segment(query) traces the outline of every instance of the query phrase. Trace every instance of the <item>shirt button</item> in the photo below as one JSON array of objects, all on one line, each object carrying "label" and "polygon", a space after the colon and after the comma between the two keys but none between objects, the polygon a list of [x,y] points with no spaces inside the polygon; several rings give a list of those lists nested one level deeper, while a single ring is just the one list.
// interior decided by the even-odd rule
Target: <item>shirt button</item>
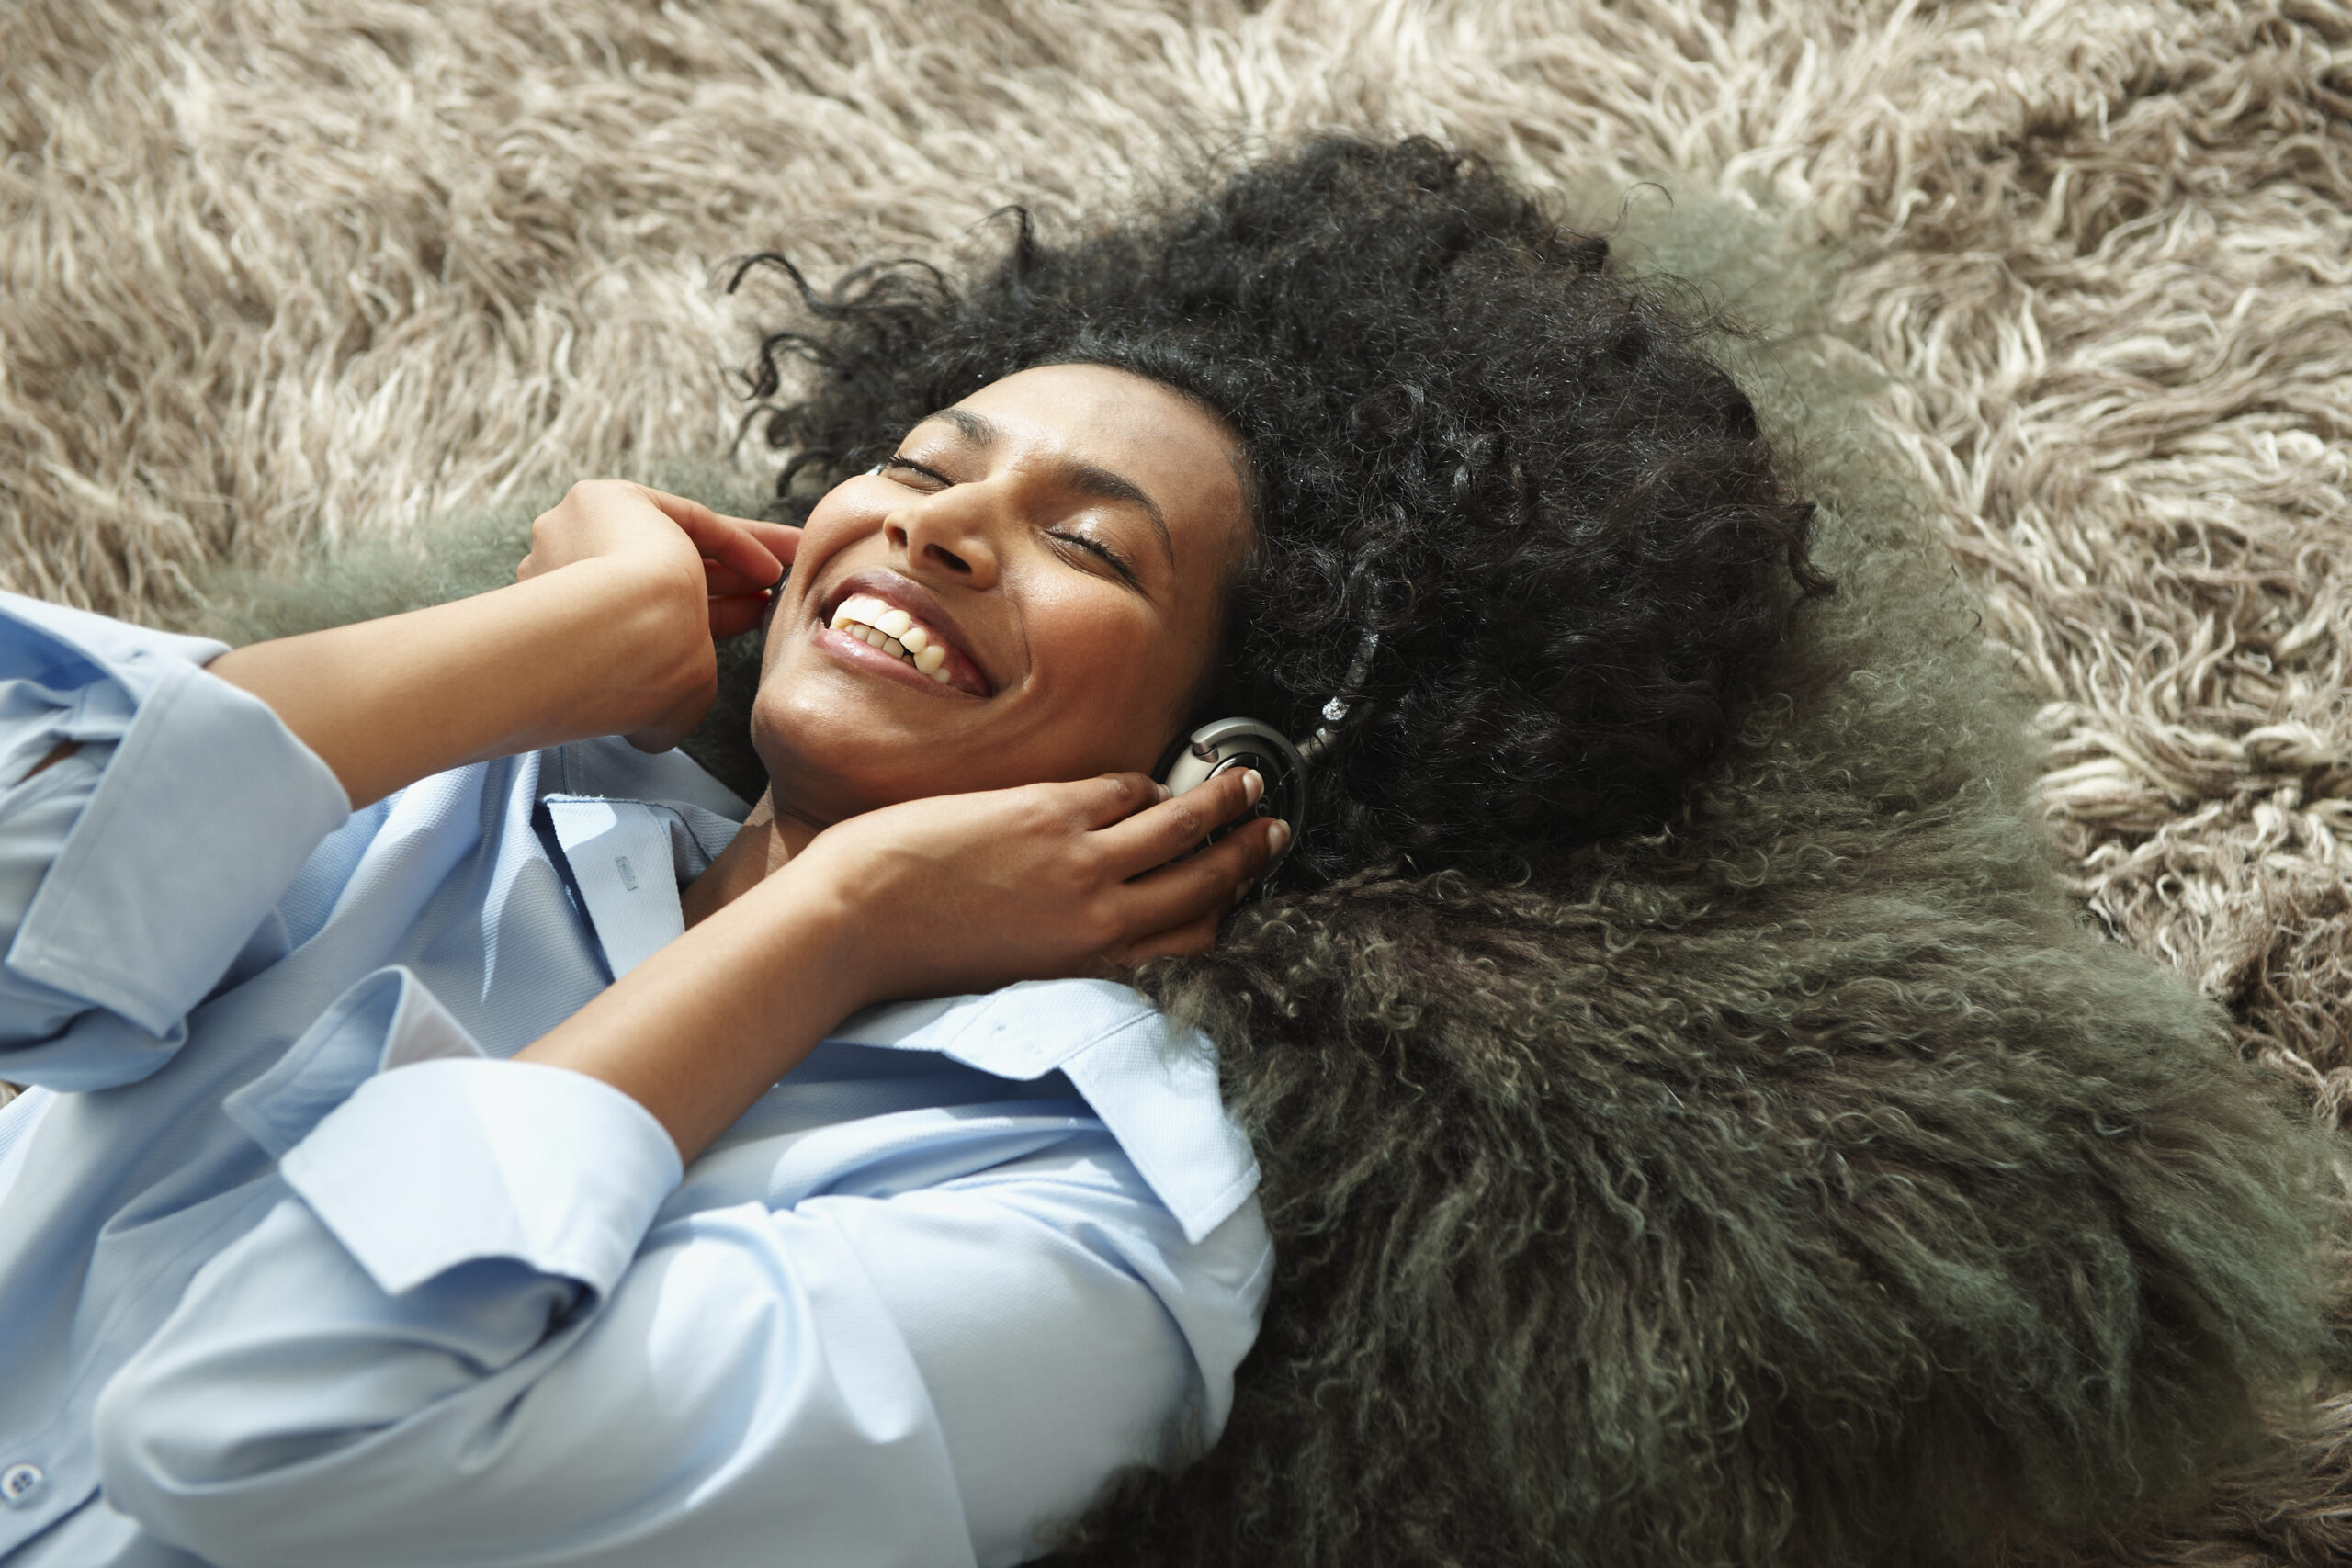
[{"label": "shirt button", "polygon": [[29,1506],[42,1489],[46,1479],[45,1472],[34,1464],[19,1462],[0,1472],[0,1502],[11,1507]]}]

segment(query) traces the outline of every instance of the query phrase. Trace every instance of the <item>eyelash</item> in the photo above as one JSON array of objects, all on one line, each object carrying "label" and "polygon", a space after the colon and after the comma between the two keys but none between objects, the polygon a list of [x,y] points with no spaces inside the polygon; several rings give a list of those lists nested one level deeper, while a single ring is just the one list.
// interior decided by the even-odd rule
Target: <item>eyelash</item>
[{"label": "eyelash", "polygon": [[1048,532],[1051,536],[1094,554],[1124,577],[1132,581],[1132,575],[1125,562],[1118,554],[1098,541],[1086,536],[1057,530]]},{"label": "eyelash", "polygon": [[[1099,541],[1086,536],[1057,530],[1047,530],[1048,536],[1091,553],[1102,560],[1131,585],[1136,581],[1132,570],[1120,555]],[[884,461],[885,469],[906,469],[921,475],[944,487],[952,487],[956,481],[922,464],[899,457],[893,457]]]},{"label": "eyelash", "polygon": [[910,469],[944,486],[951,486],[956,482],[937,471],[911,460],[894,456],[885,460],[882,466],[885,469],[899,468]]}]

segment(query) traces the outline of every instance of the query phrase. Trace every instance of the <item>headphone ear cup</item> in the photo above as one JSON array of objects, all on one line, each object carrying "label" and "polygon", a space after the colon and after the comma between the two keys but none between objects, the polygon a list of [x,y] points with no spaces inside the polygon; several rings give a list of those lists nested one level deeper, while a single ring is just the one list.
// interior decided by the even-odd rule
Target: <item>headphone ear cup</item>
[{"label": "headphone ear cup", "polygon": [[1182,794],[1219,773],[1240,768],[1254,768],[1265,782],[1264,793],[1248,816],[1219,828],[1210,835],[1210,842],[1253,817],[1278,817],[1291,832],[1283,850],[1271,858],[1260,880],[1271,875],[1304,834],[1307,765],[1297,749],[1276,727],[1252,718],[1234,717],[1205,724],[1169,748],[1154,775],[1174,794]]}]

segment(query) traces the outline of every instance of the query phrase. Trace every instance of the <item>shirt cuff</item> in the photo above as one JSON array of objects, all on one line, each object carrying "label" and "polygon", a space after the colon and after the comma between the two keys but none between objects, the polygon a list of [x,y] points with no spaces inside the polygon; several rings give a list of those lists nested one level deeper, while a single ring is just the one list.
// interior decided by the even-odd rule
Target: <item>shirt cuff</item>
[{"label": "shirt cuff", "polygon": [[13,973],[116,1014],[151,1034],[164,1036],[209,991],[322,839],[349,818],[349,802],[333,772],[258,699],[175,656],[142,658],[141,705],[25,914],[5,962]]},{"label": "shirt cuff", "polygon": [[[369,1079],[281,1157],[280,1173],[384,1292],[396,1296],[458,1265],[485,1258],[510,1259],[607,1295],[627,1269],[659,1209],[684,1175],[676,1148],[659,1122],[635,1100],[595,1078],[558,1066],[444,1055],[389,1070]],[[387,1060],[399,1060],[400,1042],[387,1044]]]}]

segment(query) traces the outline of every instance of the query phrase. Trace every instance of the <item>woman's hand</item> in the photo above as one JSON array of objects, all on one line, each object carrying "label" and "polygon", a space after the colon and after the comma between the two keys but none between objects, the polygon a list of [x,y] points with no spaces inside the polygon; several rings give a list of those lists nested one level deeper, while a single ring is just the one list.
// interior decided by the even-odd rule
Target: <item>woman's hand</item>
[{"label": "woman's hand", "polygon": [[765,608],[766,592],[778,584],[796,555],[801,530],[796,526],[720,514],[699,502],[628,481],[606,479],[576,483],[559,504],[534,520],[530,551],[516,569],[517,581],[526,581],[586,559],[610,557],[639,561],[651,573],[671,575],[707,605],[708,632],[714,640],[724,641],[757,627]]},{"label": "woman's hand", "polygon": [[643,574],[639,612],[647,657],[640,680],[606,685],[605,694],[616,705],[602,728],[647,750],[666,750],[697,724],[716,692],[715,644],[755,629],[797,550],[800,529],[788,525],[727,516],[691,500],[620,479],[576,483],[559,504],[534,520],[531,549],[516,569],[517,581],[526,581],[594,560]]},{"label": "woman's hand", "polygon": [[716,691],[715,638],[752,627],[797,546],[798,529],[718,515],[697,503],[618,480],[582,484],[534,525],[533,547],[513,586],[400,615],[236,649],[212,661],[211,673],[258,696],[333,769],[355,808],[451,766],[603,735],[620,733],[647,750],[672,746],[701,718]]},{"label": "woman's hand", "polygon": [[1205,951],[1220,920],[1245,895],[1287,831],[1275,821],[1251,821],[1204,849],[1204,839],[1255,805],[1264,786],[1258,774],[1236,769],[1174,798],[1140,773],[929,798],[867,812],[827,829],[763,888],[775,897],[837,900],[863,938],[851,958],[859,1005],[896,998],[984,991],[1018,979],[1096,975],[1160,954]]}]

